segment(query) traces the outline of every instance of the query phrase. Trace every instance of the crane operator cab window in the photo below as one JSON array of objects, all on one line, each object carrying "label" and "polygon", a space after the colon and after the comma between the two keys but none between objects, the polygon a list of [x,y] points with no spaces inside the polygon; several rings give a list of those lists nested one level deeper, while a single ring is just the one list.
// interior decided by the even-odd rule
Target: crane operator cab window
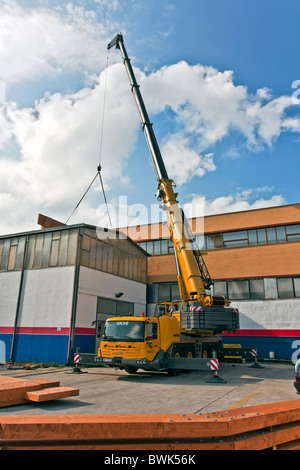
[{"label": "crane operator cab window", "polygon": [[161,317],[159,316],[165,315],[166,311],[165,310],[165,305],[163,304],[159,305],[157,305],[155,313],[156,318],[157,317]]}]

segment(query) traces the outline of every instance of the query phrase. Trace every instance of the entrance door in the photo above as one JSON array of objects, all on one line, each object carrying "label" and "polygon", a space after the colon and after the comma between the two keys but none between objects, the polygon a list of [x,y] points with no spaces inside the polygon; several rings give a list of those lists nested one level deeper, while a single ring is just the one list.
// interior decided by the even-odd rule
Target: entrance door
[{"label": "entrance door", "polygon": [[96,328],[95,348],[95,352],[97,353],[101,340],[103,333],[106,320],[111,317],[118,316],[129,316],[129,312],[134,313],[134,303],[118,300],[98,297],[97,305]]}]

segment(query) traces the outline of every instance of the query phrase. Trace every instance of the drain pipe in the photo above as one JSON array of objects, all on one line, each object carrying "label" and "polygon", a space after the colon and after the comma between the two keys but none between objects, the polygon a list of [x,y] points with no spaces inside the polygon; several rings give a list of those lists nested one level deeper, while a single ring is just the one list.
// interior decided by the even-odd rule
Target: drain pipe
[{"label": "drain pipe", "polygon": [[71,318],[70,322],[69,341],[68,348],[67,365],[73,365],[74,341],[75,331],[76,313],[77,309],[78,289],[79,282],[80,266],[80,258],[81,248],[82,232],[80,228],[78,228],[77,250],[76,257],[74,275],[73,297],[72,302]]}]

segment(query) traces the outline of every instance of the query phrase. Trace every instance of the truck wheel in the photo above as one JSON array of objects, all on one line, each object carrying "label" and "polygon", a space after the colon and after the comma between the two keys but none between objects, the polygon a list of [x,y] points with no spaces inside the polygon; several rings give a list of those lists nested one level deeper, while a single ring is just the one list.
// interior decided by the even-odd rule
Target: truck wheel
[{"label": "truck wheel", "polygon": [[129,366],[127,367],[125,367],[125,371],[130,374],[134,374],[136,373],[138,369],[137,367]]},{"label": "truck wheel", "polygon": [[188,358],[193,358],[194,356],[194,354],[192,350],[188,350],[186,356]]}]

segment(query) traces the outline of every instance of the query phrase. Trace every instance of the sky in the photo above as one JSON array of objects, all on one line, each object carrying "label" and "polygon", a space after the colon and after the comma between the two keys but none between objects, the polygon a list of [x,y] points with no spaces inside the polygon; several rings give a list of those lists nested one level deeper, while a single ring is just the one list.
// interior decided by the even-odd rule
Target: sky
[{"label": "sky", "polygon": [[85,223],[95,225],[110,226],[100,181],[98,177],[75,211],[77,205],[92,181],[100,164],[112,226],[154,222],[162,217],[155,198],[157,183],[137,109],[119,49],[107,50],[107,44],[121,31],[170,178],[174,180],[179,202],[188,216],[216,214],[299,203],[300,95],[299,47],[300,41],[300,5],[298,0],[126,0],[0,0],[0,235],[38,229],[37,217],[40,213],[69,224]]}]

